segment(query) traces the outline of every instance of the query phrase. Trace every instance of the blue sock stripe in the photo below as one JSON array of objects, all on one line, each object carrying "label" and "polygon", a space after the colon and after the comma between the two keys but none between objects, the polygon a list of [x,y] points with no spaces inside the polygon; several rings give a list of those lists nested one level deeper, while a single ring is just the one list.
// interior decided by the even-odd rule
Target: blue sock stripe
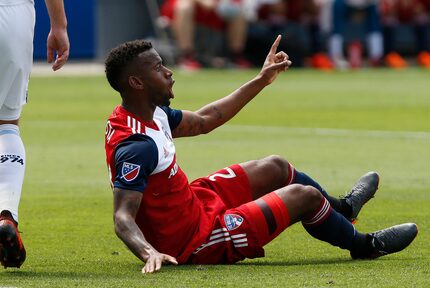
[{"label": "blue sock stripe", "polygon": [[14,134],[19,136],[19,132],[16,130],[6,129],[8,130],[0,130],[0,135],[10,134]]}]

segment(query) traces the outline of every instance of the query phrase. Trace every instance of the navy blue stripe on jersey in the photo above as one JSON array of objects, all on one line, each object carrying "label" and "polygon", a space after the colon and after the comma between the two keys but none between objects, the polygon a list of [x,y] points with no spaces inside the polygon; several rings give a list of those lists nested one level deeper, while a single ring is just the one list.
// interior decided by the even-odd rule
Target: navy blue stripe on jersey
[{"label": "navy blue stripe on jersey", "polygon": [[173,109],[169,107],[165,106],[160,106],[160,107],[167,115],[170,128],[171,132],[172,131],[178,126],[182,119],[182,112],[181,110]]},{"label": "navy blue stripe on jersey", "polygon": [[155,169],[158,164],[158,150],[156,144],[153,139],[145,135],[139,134],[134,134],[126,139],[117,146],[115,153],[115,166],[116,174],[114,178],[115,179],[113,184],[115,188],[137,191],[143,192],[148,182],[148,177]]}]

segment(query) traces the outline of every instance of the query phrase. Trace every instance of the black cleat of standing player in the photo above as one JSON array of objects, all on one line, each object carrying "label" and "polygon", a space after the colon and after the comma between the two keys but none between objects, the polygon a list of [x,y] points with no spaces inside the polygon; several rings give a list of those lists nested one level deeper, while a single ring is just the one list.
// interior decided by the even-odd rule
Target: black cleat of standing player
[{"label": "black cleat of standing player", "polygon": [[371,233],[369,233],[370,247],[369,253],[362,254],[351,252],[351,257],[354,259],[374,259],[386,255],[398,252],[404,249],[412,243],[418,233],[418,228],[416,224],[412,223],[406,223],[404,224],[396,225],[382,230]]},{"label": "black cleat of standing player", "polygon": [[346,194],[344,198],[346,201],[346,203],[350,205],[352,210],[351,217],[348,219],[352,222],[355,221],[363,205],[372,198],[373,198],[378,188],[379,182],[379,177],[378,173],[374,172],[368,172],[359,179],[352,188],[350,192]]},{"label": "black cleat of standing player", "polygon": [[23,245],[22,240],[19,233],[17,229],[17,223],[13,219],[9,211],[4,210],[0,214],[0,263],[4,268],[13,267],[19,268],[25,260],[26,256],[26,251]]}]

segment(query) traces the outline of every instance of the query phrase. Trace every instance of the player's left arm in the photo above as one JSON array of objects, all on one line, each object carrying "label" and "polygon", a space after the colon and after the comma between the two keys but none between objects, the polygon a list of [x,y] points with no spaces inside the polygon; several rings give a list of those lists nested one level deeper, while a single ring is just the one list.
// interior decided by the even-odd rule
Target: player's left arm
[{"label": "player's left arm", "polygon": [[136,224],[135,220],[140,204],[143,193],[141,192],[116,188],[114,188],[114,217],[115,231],[117,235],[138,258],[145,262],[142,273],[152,273],[158,271],[164,263],[178,264],[175,258],[169,255],[158,252],[145,238],[142,232]]},{"label": "player's left arm", "polygon": [[173,137],[179,137],[192,136],[209,133],[211,131],[222,125],[232,118],[265,87],[273,82],[281,72],[286,71],[291,64],[286,53],[282,51],[276,52],[278,46],[282,37],[279,35],[274,42],[266,58],[260,73],[254,78],[227,96],[211,103],[194,112],[190,111],[183,111],[182,119],[179,125],[172,132]]}]

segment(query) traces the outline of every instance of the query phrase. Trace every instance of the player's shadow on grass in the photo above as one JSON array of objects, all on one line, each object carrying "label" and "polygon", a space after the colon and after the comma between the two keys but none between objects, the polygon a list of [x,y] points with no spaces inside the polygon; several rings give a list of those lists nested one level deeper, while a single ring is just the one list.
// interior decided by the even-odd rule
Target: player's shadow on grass
[{"label": "player's shadow on grass", "polygon": [[323,258],[325,259],[317,258],[313,258],[289,260],[282,261],[280,260],[268,260],[264,258],[257,259],[253,260],[250,259],[243,262],[239,262],[234,265],[241,266],[294,266],[317,265],[324,265],[341,264],[357,266],[358,265],[366,265],[370,261],[414,261],[417,259],[413,257],[406,257],[401,259],[397,258],[388,257],[380,258],[375,260],[365,259],[361,259],[355,260],[351,258],[338,257],[336,258]]},{"label": "player's shadow on grass", "polygon": [[[171,273],[178,270],[191,271],[201,271],[222,269],[229,267],[242,268],[256,266],[262,267],[266,266],[268,267],[281,266],[288,267],[314,265],[326,265],[341,264],[354,266],[361,265],[368,265],[367,261],[415,261],[415,257],[397,258],[383,258],[375,260],[357,260],[341,257],[335,258],[312,258],[289,260],[269,260],[266,258],[254,259],[250,259],[230,265],[226,264],[222,265],[200,265],[196,264],[188,265],[165,265],[157,274]],[[93,279],[91,280],[111,278],[114,279],[126,277],[130,274],[140,273],[144,263],[131,261],[121,264],[121,271],[126,271],[126,274],[117,272],[107,275],[104,271],[90,272],[78,271],[80,272],[66,271],[25,271],[25,269],[8,269],[2,273],[0,275],[11,276],[14,278],[31,279],[62,279],[75,281]]]},{"label": "player's shadow on grass", "polygon": [[[270,267],[278,266],[279,267],[283,266],[286,267],[302,266],[315,265],[315,266],[322,265],[342,264],[347,266],[368,265],[368,261],[398,261],[400,259],[392,258],[383,258],[375,260],[354,260],[350,258],[340,257],[335,258],[312,258],[289,260],[269,260],[265,258],[253,259],[248,259],[242,262],[238,262],[234,264],[225,264],[203,265],[196,264],[182,265],[165,265],[158,273],[171,273],[171,270],[175,271],[180,270],[191,271],[189,270],[204,271],[210,269],[210,270],[217,267],[223,269],[222,267],[237,267],[235,268],[257,266],[261,267],[265,266]],[[129,263],[130,270],[138,270],[142,268],[142,264]],[[399,261],[404,261],[410,260],[413,261],[416,259],[412,258],[403,258]]]},{"label": "player's shadow on grass", "polygon": [[294,266],[317,265],[327,265],[345,263],[355,263],[355,261],[351,259],[345,258],[323,258],[325,259],[317,258],[311,259],[311,258],[292,260],[287,260],[283,261],[279,260],[266,260],[264,258],[256,260],[248,260],[243,262],[239,262],[234,265],[245,266]]}]

